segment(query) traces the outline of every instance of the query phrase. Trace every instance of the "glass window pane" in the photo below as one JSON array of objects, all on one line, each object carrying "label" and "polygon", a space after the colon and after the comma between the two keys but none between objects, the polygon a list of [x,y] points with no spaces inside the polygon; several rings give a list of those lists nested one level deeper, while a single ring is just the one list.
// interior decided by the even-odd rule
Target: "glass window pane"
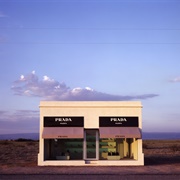
[{"label": "glass window pane", "polygon": [[86,130],[86,144],[87,158],[92,159],[90,158],[95,159],[96,157],[96,130]]},{"label": "glass window pane", "polygon": [[45,156],[45,160],[82,160],[83,158],[83,139],[45,139],[45,144],[44,148]]},{"label": "glass window pane", "polygon": [[104,139],[100,139],[99,148],[99,159],[102,160],[120,160],[137,159],[137,140],[136,140],[132,138],[102,138]]}]

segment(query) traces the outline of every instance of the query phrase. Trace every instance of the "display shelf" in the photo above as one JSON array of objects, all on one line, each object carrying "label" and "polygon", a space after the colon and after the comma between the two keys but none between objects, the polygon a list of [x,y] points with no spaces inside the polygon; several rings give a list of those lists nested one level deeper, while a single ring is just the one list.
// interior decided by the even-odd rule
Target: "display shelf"
[{"label": "display shelf", "polygon": [[81,141],[69,141],[65,143],[66,149],[82,149],[83,147],[83,142]]},{"label": "display shelf", "polygon": [[65,146],[70,149],[73,148],[78,149],[82,149],[84,147],[82,146]]},{"label": "display shelf", "polygon": [[107,156],[107,159],[110,160],[120,160],[120,156]]},{"label": "display shelf", "polygon": [[56,159],[59,160],[69,160],[70,158],[70,156],[56,156]]},{"label": "display shelf", "polygon": [[101,142],[114,142],[114,139],[112,138],[109,138],[105,139],[100,139]]},{"label": "display shelf", "polygon": [[107,140],[100,141],[99,145],[100,143],[100,149],[108,149],[106,150],[112,149],[116,149],[116,142],[109,139]]},{"label": "display shelf", "polygon": [[100,147],[100,149],[116,149],[116,147]]},{"label": "display shelf", "polygon": [[111,160],[116,160],[120,159],[120,157],[116,157],[114,154],[113,156],[108,154],[112,154],[116,153],[116,143],[114,139],[110,138],[108,139],[100,139],[99,146],[99,150],[100,156],[102,159]]}]

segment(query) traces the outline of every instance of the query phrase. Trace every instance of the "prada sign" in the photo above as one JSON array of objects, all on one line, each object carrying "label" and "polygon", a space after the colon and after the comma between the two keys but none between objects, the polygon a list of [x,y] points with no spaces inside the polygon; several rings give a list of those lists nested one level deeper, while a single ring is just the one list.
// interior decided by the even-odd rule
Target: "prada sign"
[{"label": "prada sign", "polygon": [[44,117],[44,127],[84,127],[84,117]]},{"label": "prada sign", "polygon": [[138,121],[138,117],[99,117],[99,127],[138,127],[139,125]]}]

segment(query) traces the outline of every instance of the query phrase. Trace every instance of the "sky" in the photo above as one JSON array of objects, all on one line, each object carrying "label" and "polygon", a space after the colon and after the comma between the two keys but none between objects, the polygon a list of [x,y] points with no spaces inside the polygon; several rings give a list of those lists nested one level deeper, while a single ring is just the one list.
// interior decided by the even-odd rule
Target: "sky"
[{"label": "sky", "polygon": [[180,0],[0,0],[0,103],[0,134],[27,133],[39,132],[39,105],[41,100],[56,101],[97,101],[141,101],[143,106],[142,112],[143,120],[143,132],[180,132]]}]

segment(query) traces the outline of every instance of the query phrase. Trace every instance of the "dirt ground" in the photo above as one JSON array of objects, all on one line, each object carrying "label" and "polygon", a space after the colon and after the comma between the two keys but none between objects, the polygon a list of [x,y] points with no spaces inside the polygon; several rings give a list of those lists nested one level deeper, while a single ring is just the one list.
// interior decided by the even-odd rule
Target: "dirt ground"
[{"label": "dirt ground", "polygon": [[106,166],[97,167],[93,166],[89,167],[90,166],[82,167],[49,167],[41,167],[37,166],[37,156],[39,148],[39,144],[38,141],[0,141],[0,175],[7,174],[65,174],[63,175],[72,174],[94,174],[101,175],[99,174],[109,175],[114,174],[112,175],[119,174],[144,174],[148,175],[153,174],[166,175],[180,175],[180,140],[143,140],[143,150],[145,157],[145,166],[139,166],[127,167],[123,166],[117,167],[112,167],[110,168]]}]

